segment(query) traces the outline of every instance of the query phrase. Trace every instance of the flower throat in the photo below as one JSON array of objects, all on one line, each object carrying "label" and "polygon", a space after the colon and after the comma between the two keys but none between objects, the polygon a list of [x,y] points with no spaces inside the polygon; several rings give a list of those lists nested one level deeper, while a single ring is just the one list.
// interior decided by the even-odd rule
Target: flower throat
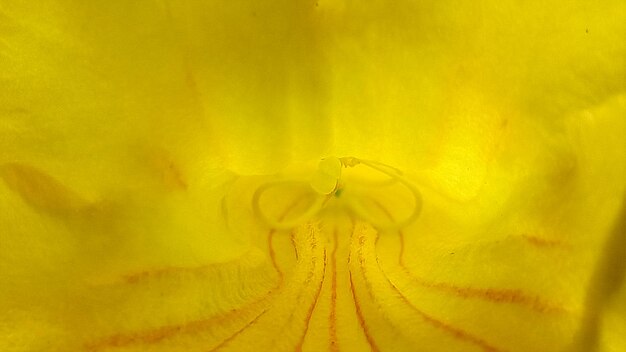
[{"label": "flower throat", "polygon": [[[328,157],[321,160],[318,165],[317,170],[313,172],[308,182],[304,181],[276,180],[263,184],[255,191],[252,201],[252,207],[255,215],[273,229],[280,230],[289,230],[312,220],[327,208],[329,203],[333,201],[339,203],[337,209],[344,210],[357,217],[369,223],[380,231],[385,232],[393,232],[398,231],[414,222],[419,216],[422,205],[422,199],[419,190],[403,175],[402,171],[388,165],[376,161],[360,159],[353,157]],[[304,185],[314,199],[309,207],[293,218],[289,219],[272,218],[265,213],[261,205],[261,200],[269,189],[292,185]],[[374,216],[373,206],[367,202],[377,204],[376,201],[372,202],[370,192],[396,185],[401,185],[413,200],[412,208],[408,215],[397,220],[392,216],[380,217]],[[343,175],[343,169],[360,168],[364,168],[385,178],[384,180],[375,182],[356,179],[346,179]]]}]

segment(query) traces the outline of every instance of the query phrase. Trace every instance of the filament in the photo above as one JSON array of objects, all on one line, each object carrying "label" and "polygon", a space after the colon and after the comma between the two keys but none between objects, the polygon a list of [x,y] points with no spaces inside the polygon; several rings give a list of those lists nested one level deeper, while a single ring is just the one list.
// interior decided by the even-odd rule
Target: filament
[{"label": "filament", "polygon": [[318,170],[309,185],[315,198],[311,205],[300,215],[291,220],[273,219],[267,216],[263,211],[260,204],[262,195],[272,188],[292,184],[301,185],[305,182],[293,181],[274,181],[261,185],[254,193],[252,201],[253,212],[271,228],[279,230],[287,230],[298,226],[316,216],[324,207],[327,201],[338,196],[343,191],[340,182],[341,175],[340,167],[355,167],[359,165],[363,165],[383,174],[390,178],[389,183],[400,183],[410,192],[414,199],[413,209],[405,219],[381,221],[375,219],[362,203],[352,197],[346,197],[340,201],[357,215],[368,222],[380,231],[398,231],[415,221],[419,216],[422,206],[422,199],[419,190],[408,180],[404,177],[401,170],[379,162],[352,157],[334,158],[323,159],[320,163]]},{"label": "filament", "polygon": [[328,197],[321,196],[316,194],[315,200],[307,210],[302,214],[294,219],[288,220],[278,220],[269,218],[261,209],[260,202],[262,195],[268,190],[275,187],[293,184],[302,184],[302,182],[292,181],[273,181],[275,182],[270,182],[263,185],[256,190],[253,196],[252,203],[254,214],[260,218],[271,228],[279,230],[286,230],[291,229],[309,220],[314,216],[322,209],[324,204]]},{"label": "filament", "polygon": [[408,189],[414,198],[414,206],[409,216],[401,220],[373,221],[374,217],[360,203],[353,200],[346,200],[349,206],[358,216],[367,221],[376,228],[381,231],[398,231],[412,223],[419,217],[422,206],[422,201],[421,194],[415,186],[403,176],[401,171],[388,165],[374,161],[351,158],[349,167],[361,164],[386,175],[392,179],[400,183]]}]

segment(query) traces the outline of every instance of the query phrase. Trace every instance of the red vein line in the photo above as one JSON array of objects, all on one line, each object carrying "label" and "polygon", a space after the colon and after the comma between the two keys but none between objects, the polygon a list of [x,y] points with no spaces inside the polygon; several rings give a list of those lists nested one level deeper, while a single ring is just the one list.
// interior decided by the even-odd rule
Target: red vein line
[{"label": "red vein line", "polygon": [[[268,245],[269,255],[273,266],[275,270],[279,276],[281,282],[284,278],[284,274],[280,268],[278,264],[276,255],[275,251],[273,247],[273,238],[277,230],[271,229],[268,234]],[[279,217],[279,221],[282,221],[297,205],[303,201],[302,198],[298,198],[285,208],[285,210],[281,213]]]},{"label": "red vein line", "polygon": [[224,347],[231,341],[239,335],[244,331],[250,327],[255,324],[258,319],[268,311],[264,310],[251,321],[225,340],[224,340],[218,345],[209,351],[212,352],[216,351]]},{"label": "red vein line", "polygon": [[[423,312],[413,305],[391,281],[380,266],[377,255],[376,257],[376,264],[378,269],[401,299],[406,304],[411,308],[424,320],[434,326],[443,330],[458,339],[475,345],[488,352],[501,352],[503,351],[491,345],[484,340],[469,333],[464,330],[445,323]],[[364,265],[365,259],[363,255],[363,246],[365,242],[365,235],[362,233],[359,237],[360,247],[358,252],[359,258],[359,266],[364,280],[369,281],[365,273],[365,267]],[[375,299],[372,291],[368,288],[371,297]],[[378,233],[376,233],[376,238],[378,238]]]},{"label": "red vein line", "polygon": [[[100,350],[104,348],[117,347],[140,344],[155,344],[179,334],[187,332],[196,333],[204,329],[214,321],[213,317],[201,320],[193,321],[182,324],[171,325],[136,333],[122,334],[117,334],[106,337],[85,345],[87,350]],[[161,277],[169,274],[183,271],[188,272],[203,271],[225,263],[214,264],[190,268],[178,267],[170,267],[159,269],[124,275],[123,279],[126,284],[134,284],[146,279],[157,277]],[[249,305],[253,305],[264,299],[266,299],[282,286],[283,275],[278,266],[273,248],[271,239],[275,231],[270,229],[268,236],[270,255],[273,265],[280,277],[280,280],[277,286],[259,299],[254,301]],[[221,343],[214,350],[231,340],[240,333],[255,322],[267,310],[264,310],[240,330]],[[302,200],[298,199],[285,209],[281,217],[283,219]],[[235,315],[249,307],[247,306],[233,310],[228,313],[225,317]],[[243,256],[232,261],[235,262],[243,258]],[[223,316],[218,318],[225,319]]]},{"label": "red vein line", "polygon": [[326,264],[326,251],[324,251],[323,273],[319,284],[317,290],[313,303],[310,306],[305,319],[305,327],[300,339],[300,340],[295,349],[296,352],[301,352],[304,341],[308,331],[312,315],[318,302],[319,298],[322,288],[325,276]]},{"label": "red vein line", "polygon": [[[205,271],[226,264],[236,262],[244,258],[247,253],[226,263],[219,263],[193,267],[167,267],[137,272],[123,275],[122,278],[123,282],[129,284],[134,284],[150,278],[160,278],[173,273],[186,272],[192,272]],[[273,236],[277,232],[273,229],[268,232],[268,241],[269,253],[273,267],[279,275],[281,281],[283,278],[283,274],[279,267],[273,245]],[[303,199],[299,198],[286,207],[278,219],[283,220]]]},{"label": "red vein line", "polygon": [[233,310],[224,315],[206,319],[193,321],[182,324],[176,324],[134,333],[126,334],[118,334],[106,337],[90,343],[85,344],[85,349],[92,351],[102,350],[108,348],[116,348],[139,344],[148,345],[158,343],[179,334],[188,333],[198,333],[210,326],[212,326],[239,314],[246,309],[268,298],[272,294],[272,290],[268,294],[242,308]]},{"label": "red vein line", "polygon": [[136,284],[145,280],[156,278],[157,279],[173,274],[182,273],[199,273],[212,270],[221,266],[232,264],[242,260],[250,252],[247,252],[242,255],[234,259],[220,263],[215,263],[192,267],[180,267],[172,266],[149,270],[146,270],[122,275],[121,278],[123,284]]},{"label": "red vein line", "polygon": [[[438,282],[428,282],[415,276],[404,264],[404,232],[399,230],[400,247],[399,260],[399,264],[403,271],[416,283],[423,287],[437,290],[463,298],[475,298],[489,301],[495,303],[503,303],[518,304],[539,312],[565,312],[564,308],[557,305],[546,302],[539,297],[530,295],[519,289],[505,289],[464,287],[446,283]],[[563,245],[559,242],[546,240],[524,235],[524,238],[540,246],[552,246]],[[383,206],[379,201],[373,200],[375,205],[380,209],[393,221],[393,216],[387,207]]]},{"label": "red vein line", "polygon": [[567,244],[561,241],[557,240],[553,240],[526,234],[520,236],[530,244],[538,248],[567,248],[568,246]]},{"label": "red vein line", "polygon": [[[232,335],[223,341],[216,347],[209,352],[217,351],[217,350],[222,348],[228,344],[229,342],[233,340],[238,336],[244,331],[252,326],[257,320],[261,315],[265,313],[265,309],[263,312],[252,321]],[[307,286],[311,278],[312,274],[315,269],[315,265],[313,263],[311,270],[308,275],[307,280],[305,280],[304,286]],[[313,250],[316,246],[315,243],[311,243],[311,247]],[[289,321],[293,315],[293,311],[288,319]],[[292,231],[292,241],[294,236],[294,234]],[[318,300],[316,299],[315,303]],[[297,246],[296,251],[297,253]],[[282,284],[282,279],[281,282]],[[305,332],[306,334],[306,329]]]},{"label": "red vein line", "polygon": [[329,323],[330,349],[331,352],[339,352],[339,347],[337,335],[337,318],[336,314],[337,302],[337,274],[336,253],[338,245],[338,230],[339,229],[335,228],[333,233],[334,247],[332,252],[331,267],[332,273],[331,296],[330,308]]},{"label": "red vein line", "polygon": [[359,323],[363,331],[367,341],[369,344],[373,352],[378,352],[380,351],[375,342],[373,338],[369,333],[369,329],[366,323],[359,303],[356,294],[353,280],[352,275],[352,271],[349,272],[351,291],[352,295],[355,305],[356,312]]},{"label": "red vein line", "polygon": [[400,250],[399,251],[399,258],[398,262],[400,266],[404,267],[404,261],[405,243],[405,239],[403,231],[399,231]]},{"label": "red vein line", "polygon": [[475,345],[488,352],[500,352],[505,351],[493,346],[483,339],[479,337],[475,336],[460,328],[453,326],[425,313],[413,305],[406,297],[391,281],[382,270],[381,271],[391,286],[401,299],[406,304],[425,320],[425,321],[438,328],[443,330],[458,339]]},{"label": "red vein line", "polygon": [[[369,327],[368,327],[363,315],[356,293],[353,279],[352,274],[352,270],[349,270],[349,274],[350,286],[351,292],[355,306],[356,314],[367,341],[370,346],[372,352],[376,352],[380,351],[369,331]],[[354,235],[354,230],[356,226],[356,221],[351,217],[352,222],[351,239]],[[348,259],[348,263],[351,263],[352,255],[350,248],[350,253]],[[370,295],[372,295],[371,288],[368,286],[367,288]],[[361,265],[362,272],[364,269],[362,265]]]},{"label": "red vein line", "polygon": [[230,319],[235,316],[239,315],[244,311],[261,302],[268,299],[281,287],[280,283],[264,295],[242,307],[231,310],[224,314],[220,314],[204,319],[192,321],[180,324],[169,325],[133,333],[124,333],[112,335],[96,340],[93,342],[88,342],[84,345],[87,350],[94,351],[110,348],[116,348],[133,345],[149,345],[159,343],[180,334],[196,334],[223,321]]},{"label": "red vein line", "polygon": [[[399,235],[400,246],[399,253],[399,264],[403,266],[403,260],[405,249],[405,240],[404,235],[402,231],[398,231]],[[389,210],[388,208],[384,206],[381,202],[375,199],[371,198],[372,202],[392,221],[394,221],[395,220],[393,215]],[[376,241],[378,241],[378,236],[376,236]]]},{"label": "red vein line", "polygon": [[527,295],[524,291],[517,289],[504,289],[482,288],[465,287],[439,282],[429,282],[417,277],[409,271],[406,267],[402,267],[403,271],[415,283],[421,286],[454,295],[461,298],[473,298],[480,299],[496,303],[500,303],[517,304],[538,312],[545,313],[565,313],[566,309],[558,305],[544,301],[539,296]]},{"label": "red vein line", "polygon": [[[314,301],[309,310],[306,320],[306,324],[304,332],[298,347],[296,347],[296,351],[301,351],[301,346],[307,333],[310,320],[315,307],[318,301],[325,273],[326,261],[326,252],[324,249],[323,254],[323,272]],[[244,331],[252,326],[257,321],[260,316],[259,314],[255,319],[225,340],[209,352],[213,352],[227,345],[231,341],[241,334]],[[307,287],[313,277],[316,265],[315,264],[315,255],[311,259],[311,269],[308,274],[303,286]],[[317,247],[317,243],[314,241],[310,244],[312,252]],[[287,320],[289,321],[293,316],[293,311]],[[293,240],[294,234],[292,231],[292,239],[294,243],[296,243],[294,239]],[[298,301],[302,294],[302,292],[298,295]],[[265,313],[264,310],[261,315]],[[297,246],[296,251],[297,253]]]},{"label": "red vein line", "polygon": [[[540,297],[535,295],[530,295],[519,289],[478,288],[462,286],[441,282],[429,282],[418,277],[411,272],[404,264],[401,259],[400,266],[405,273],[414,282],[420,286],[454,295],[461,298],[474,298],[484,300],[495,303],[502,303],[517,304],[528,308],[534,311],[545,313],[550,312],[566,312],[566,309],[559,305],[547,302]],[[400,236],[404,236],[401,231]]]},{"label": "red vein line", "polygon": [[272,265],[279,276],[279,279],[282,283],[284,276],[284,275],[282,271],[281,271],[277,262],[276,254],[273,247],[273,237],[275,233],[275,230],[271,230],[268,234],[267,238],[268,244],[269,254],[272,264]]}]

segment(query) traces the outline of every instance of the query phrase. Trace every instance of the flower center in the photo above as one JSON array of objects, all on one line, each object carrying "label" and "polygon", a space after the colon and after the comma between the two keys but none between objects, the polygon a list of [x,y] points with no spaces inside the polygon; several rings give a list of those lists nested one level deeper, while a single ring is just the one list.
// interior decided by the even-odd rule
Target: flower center
[{"label": "flower center", "polygon": [[[369,223],[380,231],[398,231],[415,221],[420,214],[422,202],[420,192],[409,180],[405,178],[400,170],[379,162],[351,157],[327,157],[320,161],[317,169],[312,175],[308,183],[300,180],[281,180],[269,182],[262,185],[254,193],[252,203],[255,215],[273,229],[286,230],[294,228],[314,218],[319,214],[329,208],[330,203],[337,203],[337,207],[332,207],[333,211],[339,210],[345,211]],[[266,214],[262,206],[262,199],[269,190],[290,185],[300,185],[307,189],[308,196],[314,200],[309,205],[297,215],[288,219],[271,217]],[[412,198],[411,210],[403,217],[396,217],[390,214],[379,216],[375,214],[380,206],[380,202],[375,195],[379,191],[394,187],[387,195],[397,199]],[[349,169],[361,167],[361,173],[344,177],[342,172],[343,168]],[[399,193],[398,186],[404,189],[404,195]]]}]

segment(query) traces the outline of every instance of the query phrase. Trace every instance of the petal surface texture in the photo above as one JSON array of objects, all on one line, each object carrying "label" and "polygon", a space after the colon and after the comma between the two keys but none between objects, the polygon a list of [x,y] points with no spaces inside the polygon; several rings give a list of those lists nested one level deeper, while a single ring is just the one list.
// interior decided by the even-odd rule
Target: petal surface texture
[{"label": "petal surface texture", "polygon": [[50,351],[123,352],[140,351],[365,351],[620,352],[626,350],[626,195],[626,6],[623,1],[426,1],[278,0],[274,1],[62,0],[23,1],[0,0],[0,352]]}]

